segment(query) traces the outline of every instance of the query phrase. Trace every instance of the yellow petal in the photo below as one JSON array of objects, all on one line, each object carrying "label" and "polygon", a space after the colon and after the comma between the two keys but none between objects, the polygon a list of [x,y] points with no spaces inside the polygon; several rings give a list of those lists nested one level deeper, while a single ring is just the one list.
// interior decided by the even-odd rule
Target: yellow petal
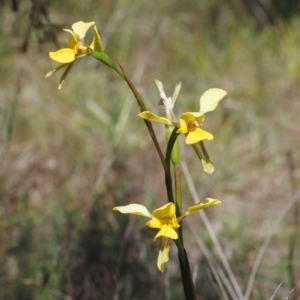
[{"label": "yellow petal", "polygon": [[216,199],[208,198],[204,198],[206,199],[203,199],[198,203],[195,205],[188,208],[186,214],[188,215],[193,213],[199,210],[204,209],[209,207],[214,206],[221,204],[221,201]]},{"label": "yellow petal", "polygon": [[62,29],[67,32],[68,32],[72,35],[73,39],[72,40],[68,40],[66,41],[68,45],[70,48],[74,48],[80,41],[80,39],[78,35],[71,30],[69,29]]},{"label": "yellow petal", "polygon": [[82,21],[80,21],[75,23],[72,26],[73,31],[82,39],[84,38],[88,29],[95,24],[94,20],[93,22],[86,23]]},{"label": "yellow petal", "polygon": [[159,230],[162,226],[162,225],[161,221],[156,218],[152,217],[152,219],[146,223],[146,227],[147,226],[151,228],[159,228]]},{"label": "yellow petal", "polygon": [[187,123],[192,120],[197,120],[200,125],[204,120],[204,113],[200,112],[187,112],[183,113],[180,117],[180,119],[187,121],[185,122]]},{"label": "yellow petal", "polygon": [[177,221],[175,210],[175,205],[172,203],[167,203],[167,204],[153,211],[152,218],[146,225],[149,227],[154,228],[161,228],[165,225],[167,224],[170,228],[179,228],[180,226]]},{"label": "yellow petal", "polygon": [[170,226],[165,224],[163,225],[162,225],[161,229],[157,234],[154,239],[155,240],[160,237],[166,237],[172,239],[178,239],[178,235],[177,232]]},{"label": "yellow petal", "polygon": [[78,44],[78,42],[77,42],[72,39],[67,39],[66,42],[69,47],[69,48],[74,49],[75,49],[75,48]]},{"label": "yellow petal", "polygon": [[176,217],[175,210],[175,205],[172,203],[170,202],[159,208],[154,210],[153,213],[153,217],[160,219],[165,218],[172,218]]},{"label": "yellow petal", "polygon": [[157,261],[157,265],[158,269],[162,272],[164,272],[165,262],[163,262],[163,251],[161,250],[159,250],[158,260]]},{"label": "yellow petal", "polygon": [[94,26],[93,32],[94,38],[93,36],[93,40],[90,46],[90,48],[98,52],[103,52],[103,50],[101,38],[99,34],[98,33],[96,26]]},{"label": "yellow petal", "polygon": [[118,211],[125,214],[129,213],[134,214],[151,218],[152,216],[150,212],[149,212],[145,206],[138,204],[128,204],[130,205],[115,207],[113,209],[114,211]]},{"label": "yellow petal", "polygon": [[166,98],[165,92],[164,91],[162,82],[156,79],[155,78],[155,82],[157,86],[160,93],[161,98]]},{"label": "yellow petal", "polygon": [[201,159],[201,161],[203,168],[206,173],[211,174],[214,172],[214,165],[212,161],[210,160],[212,159],[207,160]]},{"label": "yellow petal", "polygon": [[177,133],[181,133],[183,134],[188,132],[187,122],[185,120],[181,119],[180,120],[180,127],[177,131]]},{"label": "yellow petal", "polygon": [[160,250],[159,251],[158,259],[157,263],[158,269],[162,272],[164,272],[165,262],[166,264],[169,260],[169,253],[170,249],[170,245],[169,243],[166,247]]},{"label": "yellow petal", "polygon": [[203,130],[199,128],[196,128],[196,130],[189,132],[189,133],[186,138],[186,144],[193,144],[203,140],[211,140],[213,139],[213,135],[210,133]]},{"label": "yellow petal", "polygon": [[173,125],[172,124],[168,119],[161,117],[160,117],[149,111],[145,111],[141,113],[140,112],[139,116],[145,119],[152,121],[154,121],[169,125]]},{"label": "yellow petal", "polygon": [[204,122],[204,114],[200,112],[185,112],[187,113],[183,113],[180,117],[180,127],[177,131],[177,133],[188,133],[188,123],[191,121],[195,120],[197,121],[199,125]]},{"label": "yellow petal", "polygon": [[205,113],[214,110],[217,106],[220,100],[221,101],[227,94],[228,93],[224,90],[216,88],[213,88],[208,90],[201,96],[200,101],[200,112]]},{"label": "yellow petal", "polygon": [[175,87],[175,88],[172,98],[173,104],[174,104],[177,98],[181,88],[181,82],[178,82]]},{"label": "yellow petal", "polygon": [[204,171],[209,174],[212,174],[214,170],[214,164],[212,160],[210,158],[208,154],[203,141],[200,141],[200,146],[199,151],[200,157],[199,157],[201,161]]},{"label": "yellow petal", "polygon": [[63,48],[55,52],[50,52],[49,54],[50,58],[60,63],[66,64],[64,63],[69,63],[75,60],[75,50],[67,48]]}]

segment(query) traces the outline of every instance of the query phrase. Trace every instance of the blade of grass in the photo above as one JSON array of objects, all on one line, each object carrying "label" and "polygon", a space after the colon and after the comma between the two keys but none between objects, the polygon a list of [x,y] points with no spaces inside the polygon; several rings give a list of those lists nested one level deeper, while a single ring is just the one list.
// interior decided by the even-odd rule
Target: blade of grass
[{"label": "blade of grass", "polygon": [[[218,240],[212,227],[208,219],[204,210],[200,210],[199,213],[202,220],[211,238],[216,250],[218,255],[229,278],[232,286],[236,294],[237,298],[241,300],[245,298],[244,297],[240,287],[231,269],[223,251]],[[197,193],[192,179],[187,165],[185,161],[183,161],[182,164],[182,170],[188,184],[189,189],[192,195],[193,199],[195,203],[198,203],[200,200]]]},{"label": "blade of grass", "polygon": [[[229,299],[226,292],[224,288],[218,272],[217,269],[218,268],[217,264],[214,260],[212,255],[206,246],[202,241],[191,225],[190,222],[187,222],[188,226],[201,250],[207,261],[214,276],[221,294],[223,300],[224,299]],[[230,293],[232,297],[232,299],[238,299],[235,297],[235,293]],[[231,290],[231,287],[227,286],[226,286],[228,290]]]},{"label": "blade of grass", "polygon": [[283,219],[291,208],[296,204],[300,197],[300,190],[298,190],[296,194],[287,202],[281,211],[277,218],[274,222],[264,240],[260,248],[252,268],[248,282],[245,294],[244,299],[249,299],[253,285],[255,281],[255,278],[259,268],[260,264],[261,261],[270,241],[277,228],[279,224]]}]

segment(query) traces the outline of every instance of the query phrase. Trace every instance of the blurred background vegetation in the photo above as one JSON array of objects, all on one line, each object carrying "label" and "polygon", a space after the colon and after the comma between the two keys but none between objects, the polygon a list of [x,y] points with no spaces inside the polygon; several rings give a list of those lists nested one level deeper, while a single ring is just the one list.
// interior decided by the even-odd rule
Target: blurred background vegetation
[{"label": "blurred background vegetation", "polygon": [[[216,111],[206,116],[205,127],[215,135],[215,141],[205,143],[216,168],[212,176],[205,174],[191,149],[182,144],[182,152],[199,195],[222,199],[222,205],[206,211],[240,288],[245,291],[255,258],[269,230],[299,186],[299,143],[300,21],[298,1],[262,0],[232,0],[228,1],[206,0],[171,1],[113,0],[108,1],[0,0],[0,10],[0,213],[0,299],[183,299],[175,248],[165,273],[161,274],[156,267],[158,244],[152,242],[153,232],[144,226],[145,219],[114,213],[111,207],[131,203],[143,203],[152,209],[166,202],[163,171],[144,124],[137,116],[138,108],[128,88],[111,69],[91,58],[84,58],[75,64],[60,92],[57,88],[61,72],[45,80],[45,74],[57,65],[48,58],[48,52],[64,47],[68,34],[61,30],[80,20],[96,22],[106,53],[126,68],[151,111],[163,113],[158,105],[159,94],[154,82],[156,78],[163,81],[167,95],[172,95],[175,83],[181,81],[182,88],[174,110],[177,114],[198,109],[200,96],[208,87],[224,88],[229,94]],[[296,286],[290,299],[299,299],[300,279],[298,207],[297,203],[284,217],[272,238],[260,263],[249,299],[270,299],[281,282],[274,299],[285,299]],[[199,216],[195,215],[188,220],[195,233],[185,227],[186,245],[195,279],[199,299],[221,299],[207,263],[195,241],[199,237],[214,255],[215,251],[210,237]],[[191,194],[184,179],[183,186],[185,206],[193,204]],[[165,137],[162,125],[153,124],[163,146]]]}]

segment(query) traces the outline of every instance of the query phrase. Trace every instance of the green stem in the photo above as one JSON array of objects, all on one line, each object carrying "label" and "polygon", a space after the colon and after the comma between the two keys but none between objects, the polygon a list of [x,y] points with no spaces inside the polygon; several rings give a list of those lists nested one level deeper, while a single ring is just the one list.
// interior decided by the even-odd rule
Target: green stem
[{"label": "green stem", "polygon": [[[165,180],[168,197],[169,202],[173,202],[175,204],[176,208],[176,216],[178,217],[182,215],[182,208],[181,185],[181,178],[180,169],[178,165],[174,167],[175,190],[175,201],[174,201],[172,185],[172,180],[171,175],[170,164],[172,156],[172,152],[175,144],[176,144],[177,138],[179,134],[177,132],[178,128],[174,128],[169,138],[166,154],[166,158],[165,159],[168,171],[165,174]],[[178,234],[182,245],[183,245],[182,224],[179,225],[181,225],[178,229]]]},{"label": "green stem", "polygon": [[165,159],[166,168],[165,175],[165,181],[167,192],[168,197],[168,201],[173,203],[176,204],[174,200],[173,194],[172,181],[170,166],[172,151],[176,140],[178,135],[177,132],[177,128],[174,128],[168,142]]},{"label": "green stem", "polygon": [[[89,48],[88,51],[88,55],[92,56],[93,57],[102,62],[116,71],[127,83],[129,87],[133,93],[137,101],[141,111],[142,112],[147,110],[143,100],[141,96],[132,82],[124,68],[119,64],[120,69],[119,69],[110,57],[103,52],[99,52],[92,50],[94,49]],[[165,160],[157,140],[152,125],[152,123],[148,120],[143,119],[146,125],[151,137],[159,156],[166,173],[166,167]]]},{"label": "green stem", "polygon": [[[174,174],[175,192],[175,196],[176,214],[177,218],[179,218],[182,214],[182,205],[181,184],[181,174],[179,165],[180,163],[180,155],[178,139],[176,137],[174,144],[170,145],[171,147],[172,145],[171,156],[171,161],[173,166]],[[166,135],[168,143],[173,132],[174,135],[176,133],[173,131],[178,129],[173,126],[166,125]],[[182,226],[180,223],[181,227],[179,229],[179,237],[181,241],[183,245]],[[166,155],[166,162],[168,158]],[[173,136],[172,139],[174,138]],[[173,144],[173,139],[172,142]]]},{"label": "green stem", "polygon": [[[177,218],[181,216],[182,214],[182,201],[181,182],[181,171],[179,166],[176,166],[174,171],[175,193],[176,212],[176,214]],[[182,222],[179,222],[180,226],[178,229],[179,237],[181,241],[182,245],[184,245],[182,230],[183,230],[183,226]]]},{"label": "green stem", "polygon": [[[143,100],[141,96],[132,82],[124,68],[119,64],[120,70],[113,61],[103,52],[99,52],[92,50],[94,49],[89,48],[88,51],[88,55],[90,55],[99,60],[116,71],[127,83],[129,87],[133,93],[137,101],[141,111],[142,112],[147,110]],[[152,124],[149,120],[148,120],[143,119],[146,125],[154,144],[160,158],[162,164],[166,172],[166,167],[164,158],[153,129]]]},{"label": "green stem", "polygon": [[175,242],[178,249],[178,257],[180,264],[181,274],[184,291],[186,300],[195,300],[196,298],[194,285],[191,274],[188,258],[185,248],[184,248],[179,239],[178,238]]},{"label": "green stem", "polygon": [[[183,246],[182,225],[177,230],[179,238],[175,242],[178,249],[178,257],[180,265],[181,275],[185,296],[186,300],[196,300],[194,285],[192,278],[188,259],[187,254]],[[165,161],[167,166],[167,172],[165,173],[166,179],[166,185],[168,196],[169,202],[174,202],[172,187],[172,181],[170,169],[170,165],[172,152],[173,148],[179,134],[177,134],[177,128],[174,128],[168,142]],[[177,217],[180,211],[180,216],[182,212],[181,204],[182,206],[181,191],[181,179],[179,166],[175,166],[175,183],[176,205]]]},{"label": "green stem", "polygon": [[[124,79],[133,93],[136,99],[141,111],[142,112],[147,110],[143,100],[141,96],[132,82],[124,68],[119,64],[124,76]],[[152,124],[149,120],[144,119],[144,121],[146,125],[153,142],[159,156],[162,164],[164,168],[165,172],[167,172],[167,167],[164,158],[163,154],[157,141],[155,133],[153,129]]]}]

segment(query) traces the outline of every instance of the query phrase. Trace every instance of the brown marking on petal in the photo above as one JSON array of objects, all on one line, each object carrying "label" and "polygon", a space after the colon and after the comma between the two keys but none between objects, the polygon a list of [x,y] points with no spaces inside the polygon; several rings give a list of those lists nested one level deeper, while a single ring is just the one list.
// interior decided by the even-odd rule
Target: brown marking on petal
[{"label": "brown marking on petal", "polygon": [[195,131],[199,126],[199,123],[195,120],[191,120],[190,122],[189,120],[187,127],[189,132]]},{"label": "brown marking on petal", "polygon": [[167,224],[168,225],[172,223],[172,218],[168,217],[164,217],[166,218],[161,218],[160,220],[162,224]]}]

